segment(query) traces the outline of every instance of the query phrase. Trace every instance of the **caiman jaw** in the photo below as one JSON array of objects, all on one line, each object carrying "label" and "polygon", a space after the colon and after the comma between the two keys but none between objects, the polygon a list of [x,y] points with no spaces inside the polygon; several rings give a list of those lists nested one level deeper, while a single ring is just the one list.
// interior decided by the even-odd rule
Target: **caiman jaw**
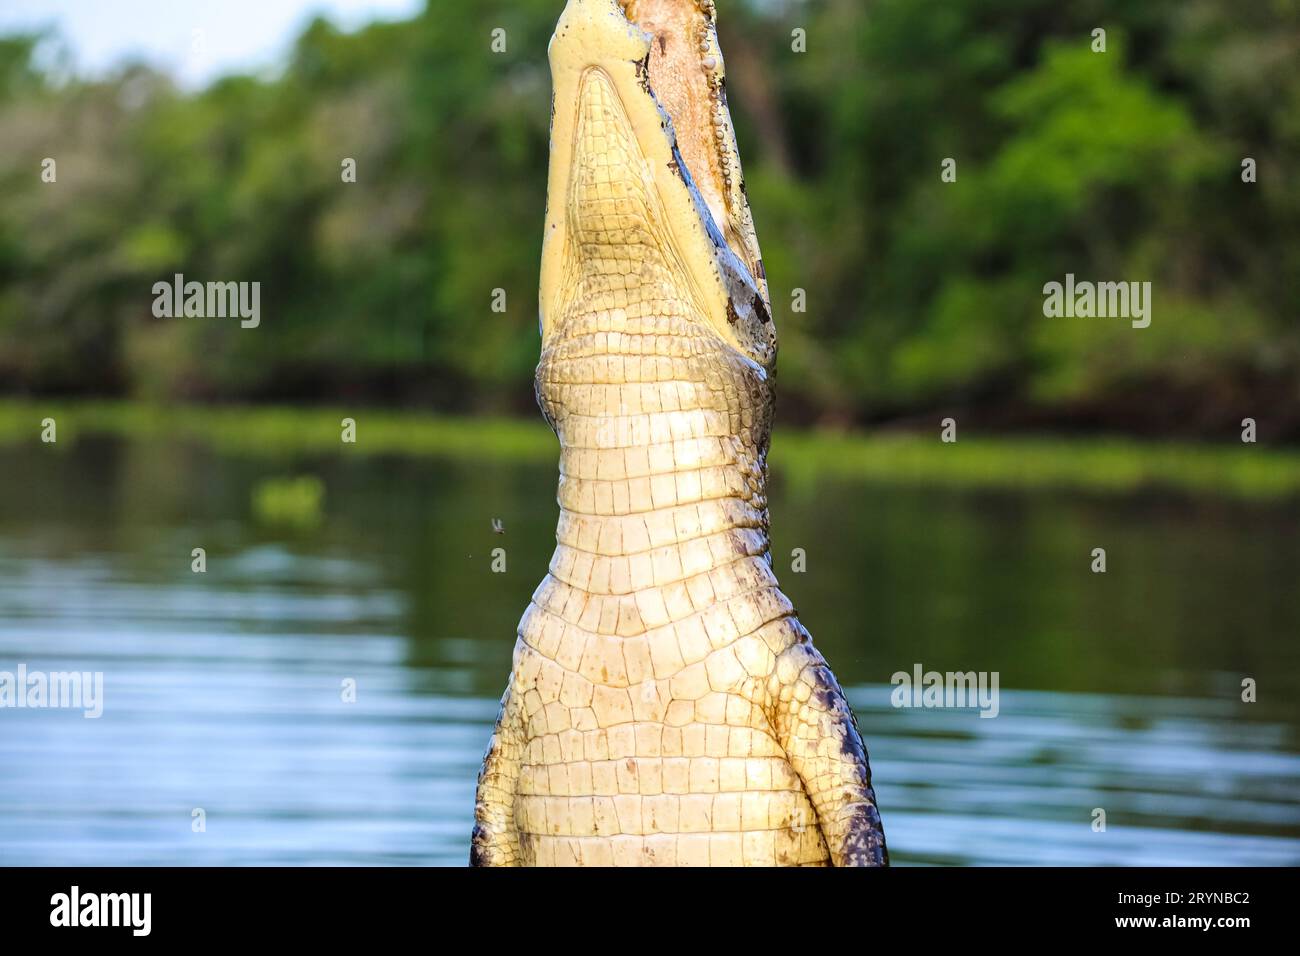
[{"label": "caiman jaw", "polygon": [[[735,136],[726,102],[723,63],[717,40],[713,0],[570,0],[556,28],[549,50],[554,86],[547,216],[539,293],[543,346],[560,325],[586,258],[592,258],[592,235],[600,235],[601,253],[608,258],[619,231],[610,229],[610,214],[595,224],[590,210],[601,201],[622,197],[630,185],[647,198],[644,209],[632,211],[657,238],[668,269],[697,313],[725,341],[767,370],[774,366],[776,342],[764,272],[744,187]],[[611,165],[609,155],[631,156],[629,161]]]}]

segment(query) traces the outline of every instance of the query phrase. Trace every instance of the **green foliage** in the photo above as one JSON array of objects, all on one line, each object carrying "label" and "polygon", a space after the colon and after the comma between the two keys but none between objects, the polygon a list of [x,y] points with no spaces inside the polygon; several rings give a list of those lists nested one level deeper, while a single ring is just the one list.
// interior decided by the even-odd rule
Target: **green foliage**
[{"label": "green foliage", "polygon": [[324,483],[313,474],[292,477],[265,479],[259,482],[252,491],[252,508],[257,519],[265,525],[286,527],[301,530],[313,530],[321,524],[323,517]]},{"label": "green foliage", "polygon": [[[1291,0],[1238,4],[1222,0],[885,0],[794,5],[735,0],[720,11],[732,104],[781,334],[781,407],[825,421],[878,420],[960,408],[1002,424],[1049,421],[1221,434],[1245,415],[1270,416],[1277,434],[1300,435],[1300,339],[1300,191],[1293,188],[1300,145],[1300,5]],[[0,390],[220,399],[352,397],[431,404],[446,410],[527,411],[537,348],[535,298],[545,194],[550,88],[545,48],[559,5],[555,0],[496,0],[436,5],[411,21],[343,33],[323,19],[305,29],[277,80],[229,77],[194,95],[178,92],[167,78],[135,66],[106,81],[65,81],[43,72],[36,38],[0,38]],[[179,271],[191,279],[261,281],[263,322],[255,332],[221,320],[153,318],[151,285]],[[1041,288],[1071,272],[1080,279],[1153,282],[1153,325],[1136,331],[1121,319],[1045,319]],[[58,185],[40,182],[40,161],[58,158]],[[807,29],[808,53],[791,53],[790,29]],[[1241,182],[1241,161],[1257,160],[1259,182]],[[507,30],[507,52],[491,52],[491,30]],[[1107,52],[1092,52],[1092,29],[1107,29]],[[790,311],[793,290],[806,290],[807,312]],[[956,182],[940,180],[941,161],[956,160]],[[342,182],[343,159],[356,160],[357,182]],[[505,290],[506,313],[491,311],[495,289]]]},{"label": "green foliage", "polygon": [[[1143,442],[1107,436],[1069,441],[1047,437],[989,438],[963,428],[956,443],[940,443],[937,427],[927,435],[882,432],[866,436],[786,428],[777,434],[770,459],[777,480],[816,493],[823,478],[901,486],[1004,490],[1052,489],[1102,495],[1129,495],[1149,491],[1244,500],[1300,500],[1300,452],[1238,442],[1239,432],[1218,444],[1186,442]],[[211,446],[225,455],[273,461],[281,468],[316,467],[329,456],[390,458],[394,456],[432,457],[449,461],[553,464],[559,452],[555,437],[541,421],[491,417],[466,418],[374,409],[357,416],[357,443],[342,444],[339,436],[344,410],[264,405],[258,407],[178,405],[165,406],[126,402],[24,402],[0,401],[0,448],[27,444],[60,454],[90,436],[113,436],[147,444],[164,443],[172,447]],[[254,514],[265,523],[315,527],[321,516],[324,491],[317,478],[300,476],[270,480],[254,490]],[[58,445],[40,445],[41,421],[48,416],[58,421]]]}]

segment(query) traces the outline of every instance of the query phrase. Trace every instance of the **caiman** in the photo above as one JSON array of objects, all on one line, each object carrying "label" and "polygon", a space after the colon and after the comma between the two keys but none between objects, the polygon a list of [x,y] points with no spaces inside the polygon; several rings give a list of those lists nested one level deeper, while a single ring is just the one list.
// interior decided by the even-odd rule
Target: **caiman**
[{"label": "caiman", "polygon": [[879,866],[889,862],[866,751],[842,690],[777,583],[771,563],[765,487],[776,343],[766,279],[742,177],[711,0],[569,0],[548,49],[553,83],[549,177],[540,285],[541,356],[536,378],[537,401],[561,443],[557,545],[549,570],[520,621],[512,671],[478,781],[470,863],[490,866],[779,865]]}]

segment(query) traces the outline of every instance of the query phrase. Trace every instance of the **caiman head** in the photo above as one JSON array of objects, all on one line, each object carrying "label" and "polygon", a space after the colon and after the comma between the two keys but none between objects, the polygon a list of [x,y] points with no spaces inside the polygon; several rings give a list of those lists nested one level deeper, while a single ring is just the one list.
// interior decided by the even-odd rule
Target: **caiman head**
[{"label": "caiman head", "polygon": [[729,345],[765,380],[775,364],[776,344],[766,280],[744,186],[735,135],[726,100],[724,66],[716,35],[714,0],[569,0],[548,49],[553,79],[550,168],[540,287],[540,314],[543,350],[567,334],[566,317],[591,305],[593,280],[667,301]]}]

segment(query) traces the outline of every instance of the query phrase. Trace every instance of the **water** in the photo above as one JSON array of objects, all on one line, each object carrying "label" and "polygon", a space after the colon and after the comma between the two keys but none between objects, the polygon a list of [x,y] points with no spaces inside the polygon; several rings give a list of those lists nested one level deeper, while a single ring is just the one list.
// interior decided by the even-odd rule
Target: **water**
[{"label": "water", "polygon": [[[463,864],[467,856],[475,776],[508,671],[515,624],[549,559],[555,520],[553,468],[424,459],[234,457],[196,447],[86,439],[73,447],[0,448],[0,669],[103,671],[106,712],[96,721],[69,710],[0,710],[0,862],[11,864]],[[860,714],[894,862],[917,864],[1300,864],[1300,598],[1296,586],[1300,515],[1294,506],[1247,506],[1208,501],[971,494],[825,482],[791,487],[778,472],[773,483],[774,548],[782,581]],[[1001,696],[996,720],[965,710],[892,708],[889,677],[918,663],[928,670],[999,671]],[[294,474],[318,474],[326,487],[323,523],[315,530],[256,519],[250,503],[259,481]],[[1242,677],[1257,679],[1259,703],[1240,702]],[[490,549],[507,548],[508,572],[490,572]],[[1089,572],[1092,548],[1107,549],[1107,574]],[[206,548],[208,573],[191,573],[191,550]],[[807,549],[807,573],[789,572],[794,547]],[[1106,811],[1106,832],[1092,831],[1094,808]],[[356,681],[356,703],[340,700],[346,679]],[[194,810],[203,811],[207,830],[193,833]]]}]

